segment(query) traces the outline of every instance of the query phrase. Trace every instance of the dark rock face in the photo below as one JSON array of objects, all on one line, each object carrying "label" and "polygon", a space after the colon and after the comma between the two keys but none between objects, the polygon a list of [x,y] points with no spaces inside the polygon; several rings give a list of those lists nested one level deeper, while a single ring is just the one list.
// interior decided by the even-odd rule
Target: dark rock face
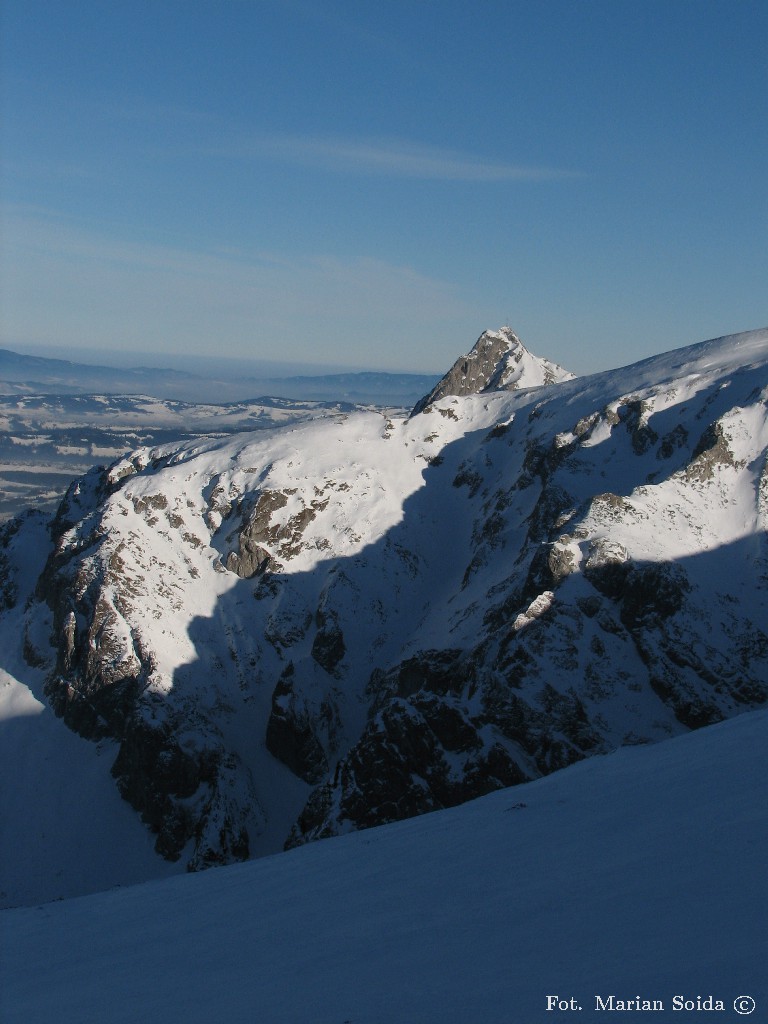
[{"label": "dark rock face", "polygon": [[335,615],[327,613],[320,608],[315,616],[318,629],[312,644],[311,655],[315,662],[331,675],[335,674],[337,667],[344,657],[346,650],[343,633]]},{"label": "dark rock face", "polygon": [[18,588],[13,576],[12,568],[6,553],[14,536],[20,528],[20,521],[15,518],[0,526],[0,611],[7,610],[15,606],[18,594]]},{"label": "dark rock face", "polygon": [[360,829],[451,806],[504,787],[512,786],[558,769],[606,747],[591,725],[579,697],[573,692],[564,695],[546,685],[531,704],[516,695],[498,674],[481,673],[485,678],[477,679],[475,667],[482,655],[431,651],[407,660],[385,676],[374,675],[369,688],[377,693],[371,718],[358,743],[338,762],[333,778],[315,789],[286,844],[287,848],[354,828]]},{"label": "dark rock face", "polygon": [[378,711],[390,698],[408,698],[422,691],[443,695],[461,693],[469,684],[473,677],[472,666],[467,663],[465,652],[460,649],[426,650],[401,662],[386,673],[375,669],[369,681],[367,692],[371,698],[373,711]]},{"label": "dark rock face", "polygon": [[729,447],[728,439],[722,424],[715,421],[706,428],[695,448],[692,459],[686,472],[688,477],[693,480],[704,481],[712,478],[717,466],[733,466],[735,462],[734,456]]},{"label": "dark rock face", "polygon": [[465,710],[456,702],[448,698],[422,692],[409,699],[393,698],[369,723],[358,742],[336,768],[333,785],[325,784],[314,792],[285,846],[290,847],[335,834],[341,823],[346,822],[359,829],[394,821],[458,804],[491,791],[525,781],[526,776],[502,743],[484,741]]},{"label": "dark rock face", "polygon": [[141,658],[108,590],[110,575],[91,574],[81,565],[76,567],[69,555],[62,552],[52,560],[46,574],[49,590],[48,596],[53,612],[54,634],[60,637],[55,668],[46,685],[46,694],[54,710],[74,730],[90,740],[108,736],[121,738],[126,720],[134,706],[145,670]]},{"label": "dark rock face", "polygon": [[269,751],[300,778],[311,783],[318,783],[328,772],[328,761],[322,745],[315,731],[315,723],[308,707],[295,693],[293,681],[294,672],[293,665],[289,664],[275,687],[272,698],[272,707],[266,729],[266,744]]},{"label": "dark rock face", "polygon": [[691,590],[683,567],[667,563],[654,563],[649,565],[631,568],[626,577],[621,592],[621,618],[628,629],[632,630],[642,626],[646,627],[659,624],[680,610],[683,606],[686,594]]},{"label": "dark rock face", "polygon": [[649,403],[635,400],[629,402],[623,411],[623,419],[626,427],[630,434],[632,447],[635,454],[641,455],[657,444],[659,439],[657,432],[648,424],[648,417],[650,410]]},{"label": "dark rock face", "polygon": [[180,739],[183,734],[183,723],[167,720],[160,725],[134,716],[128,723],[112,772],[122,796],[140,813],[143,820],[157,835],[156,851],[168,860],[177,861],[186,849],[190,852],[187,867],[191,870],[247,859],[250,851],[249,837],[241,809],[226,794],[233,774],[242,774],[243,768],[216,743],[207,746],[204,735],[189,739],[185,748]]},{"label": "dark rock face", "polygon": [[169,722],[162,727],[153,727],[139,720],[129,720],[112,772],[122,796],[141,814],[143,819],[158,836],[156,848],[166,859],[177,860],[186,844],[194,833],[195,823],[191,815],[185,811],[183,802],[195,794],[204,776],[211,780],[213,765],[203,766],[179,747]]}]

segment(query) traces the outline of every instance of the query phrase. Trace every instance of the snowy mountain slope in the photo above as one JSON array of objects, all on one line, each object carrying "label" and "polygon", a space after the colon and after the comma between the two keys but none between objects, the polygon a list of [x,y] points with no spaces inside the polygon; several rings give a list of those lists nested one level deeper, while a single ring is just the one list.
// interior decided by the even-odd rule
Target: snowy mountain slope
[{"label": "snowy mountain slope", "polygon": [[768,330],[694,345],[621,370],[524,390],[494,390],[436,398],[408,418],[363,411],[276,431],[141,450],[73,486],[53,522],[54,549],[38,581],[13,567],[26,541],[23,528],[6,542],[8,601],[24,626],[3,634],[46,672],[46,697],[69,726],[89,739],[119,744],[112,771],[120,791],[157,835],[158,852],[197,869],[452,805],[625,745],[659,740],[758,707],[768,696],[767,520],[768,516]]},{"label": "snowy mountain slope", "polygon": [[[574,1017],[586,1023],[611,1018],[595,1000],[658,1000],[663,1008],[653,1019],[676,1020],[675,997],[681,1002],[680,1020],[737,1020],[734,999],[751,996],[759,1021],[768,1001],[765,968],[768,940],[764,852],[768,838],[763,752],[768,742],[766,711],[757,711],[671,741],[594,758],[546,778],[456,808],[221,870],[0,914],[3,972],[0,1011],[4,1024],[132,1024],[137,1020],[184,1024],[224,1020],[234,1024],[299,1022],[373,1024],[395,1021],[443,1024],[530,1022],[564,1016],[546,1010],[549,995],[583,1007]],[[705,1009],[708,1000],[723,1007],[716,1017]]]},{"label": "snowy mountain slope", "polygon": [[24,355],[0,348],[0,522],[28,508],[50,507],[53,513],[72,479],[87,471],[95,462],[109,462],[135,448],[185,440],[199,435],[223,435],[298,422],[361,405],[408,409],[436,380],[436,375],[354,372],[306,376],[274,376],[275,370],[288,365],[211,359],[192,360],[205,374],[152,367],[118,368]]},{"label": "snowy mountain slope", "polygon": [[300,401],[268,397],[246,402],[221,404],[174,401],[146,395],[102,394],[27,394],[10,396],[0,395],[0,518],[7,518],[28,507],[51,507],[52,514],[73,478],[85,472],[96,462],[107,463],[138,447],[185,440],[203,435],[218,436],[281,426],[354,409],[348,402]]},{"label": "snowy mountain slope", "polygon": [[109,767],[118,751],[115,741],[87,744],[60,724],[44,701],[41,684],[39,700],[6,671],[0,671],[0,743],[4,768],[0,780],[0,803],[3,813],[0,835],[0,906],[18,906],[74,896],[178,873],[179,867],[161,858],[154,849],[154,839],[119,794],[109,776]]}]

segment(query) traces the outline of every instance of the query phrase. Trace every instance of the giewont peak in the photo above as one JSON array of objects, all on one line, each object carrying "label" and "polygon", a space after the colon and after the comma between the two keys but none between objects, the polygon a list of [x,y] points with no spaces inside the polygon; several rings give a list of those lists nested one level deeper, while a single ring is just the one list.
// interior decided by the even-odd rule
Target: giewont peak
[{"label": "giewont peak", "polygon": [[513,390],[542,386],[572,379],[576,376],[550,360],[533,355],[507,325],[496,331],[484,331],[469,353],[459,358],[428,395],[421,399],[412,410],[411,416],[418,414],[438,399],[451,395],[467,395],[502,389]]}]

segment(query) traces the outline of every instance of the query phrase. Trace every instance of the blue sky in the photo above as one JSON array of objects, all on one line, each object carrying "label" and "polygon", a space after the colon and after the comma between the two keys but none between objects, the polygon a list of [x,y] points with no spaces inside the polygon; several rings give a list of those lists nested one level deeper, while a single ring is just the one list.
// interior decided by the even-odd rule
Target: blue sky
[{"label": "blue sky", "polygon": [[52,345],[168,355],[213,355],[395,370],[442,371],[487,328],[509,323],[530,347],[580,373],[616,366],[684,344],[767,325],[768,7],[763,0],[490,0],[474,4],[443,0],[133,0],[127,2],[4,0],[2,16],[2,345],[25,350]]}]

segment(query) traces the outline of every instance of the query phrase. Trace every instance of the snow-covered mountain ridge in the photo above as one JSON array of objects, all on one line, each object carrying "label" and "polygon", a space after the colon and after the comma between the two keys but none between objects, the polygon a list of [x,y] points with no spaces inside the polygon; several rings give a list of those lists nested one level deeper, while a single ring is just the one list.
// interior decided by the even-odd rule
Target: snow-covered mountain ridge
[{"label": "snow-covered mountain ridge", "polygon": [[432,395],[408,418],[361,412],[229,439],[144,449],[73,485],[52,524],[53,550],[36,582],[19,569],[32,519],[4,531],[4,600],[28,659],[46,673],[46,696],[67,724],[87,738],[118,744],[112,771],[120,790],[156,834],[159,852],[199,868],[451,805],[546,774],[598,752],[665,738],[763,704],[768,696],[768,467],[768,329],[708,342],[593,377],[549,384],[483,371],[477,393]]},{"label": "snow-covered mountain ridge", "polygon": [[220,437],[245,431],[273,428],[354,409],[350,402],[327,402],[272,398],[227,404],[191,403],[138,395],[100,394],[27,394],[0,395],[0,520],[8,519],[28,507],[49,508],[53,515],[70,482],[84,473],[97,461],[111,461],[134,449],[207,436]]}]

